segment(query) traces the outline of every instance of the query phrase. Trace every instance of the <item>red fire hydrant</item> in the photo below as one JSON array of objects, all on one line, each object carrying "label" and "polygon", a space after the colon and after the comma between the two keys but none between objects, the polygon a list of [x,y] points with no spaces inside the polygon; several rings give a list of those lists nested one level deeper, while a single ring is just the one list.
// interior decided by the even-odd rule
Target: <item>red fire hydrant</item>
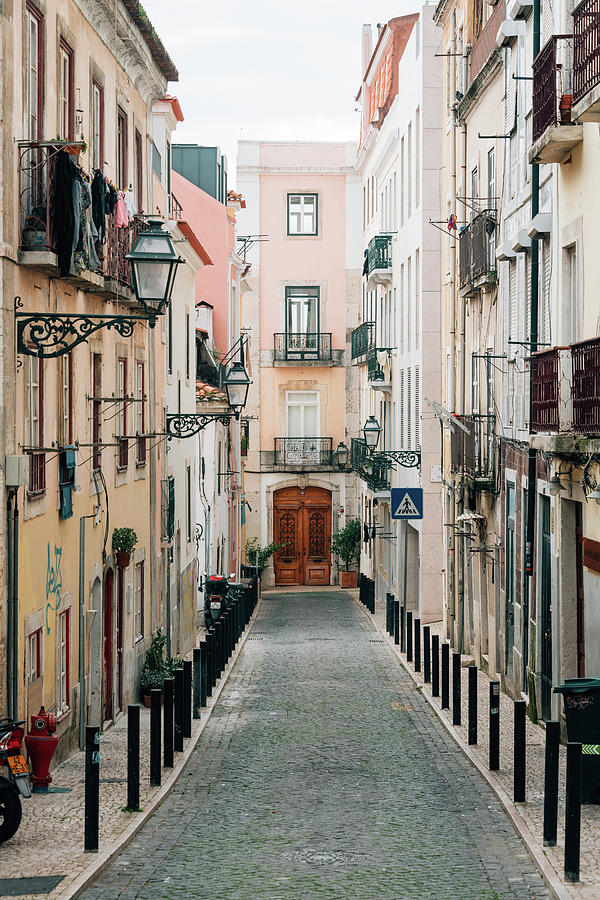
[{"label": "red fire hydrant", "polygon": [[38,715],[31,715],[31,727],[25,738],[25,743],[32,766],[32,772],[33,792],[48,792],[48,786],[52,780],[49,770],[50,763],[58,745],[58,738],[56,734],[57,720],[55,715],[47,713],[42,705]]}]

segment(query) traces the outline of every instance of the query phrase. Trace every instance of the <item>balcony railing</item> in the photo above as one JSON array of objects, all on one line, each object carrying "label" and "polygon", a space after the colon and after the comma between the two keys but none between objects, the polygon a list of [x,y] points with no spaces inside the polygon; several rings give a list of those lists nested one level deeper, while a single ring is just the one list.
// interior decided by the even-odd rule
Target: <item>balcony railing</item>
[{"label": "balcony railing", "polygon": [[292,438],[286,437],[276,437],[274,441],[274,457],[273,462],[275,466],[286,465],[295,465],[328,466],[332,465],[333,441],[331,437],[297,437]]},{"label": "balcony railing", "polygon": [[391,268],[392,264],[391,235],[382,235],[372,238],[368,245],[367,260],[368,271],[369,275],[376,270],[386,270]]},{"label": "balcony railing", "polygon": [[382,491],[389,490],[391,486],[391,472],[393,464],[390,459],[375,452],[370,454],[364,439],[358,438],[352,438],[351,442],[350,459],[351,467],[368,486],[374,491]]},{"label": "balcony railing", "polygon": [[495,419],[494,415],[473,414],[459,417],[463,425],[467,428],[466,432],[456,425],[451,437],[451,465],[453,472],[460,474],[472,479],[490,481],[495,479],[495,458],[494,439]]},{"label": "balcony railing", "polygon": [[331,361],[332,357],[332,333],[274,333],[274,361],[312,360]]},{"label": "balcony railing", "polygon": [[501,0],[495,6],[490,17],[481,31],[473,46],[469,59],[469,85],[471,85],[489,58],[496,48],[496,39],[500,25],[506,17],[505,8],[505,0]]},{"label": "balcony railing", "polygon": [[571,345],[572,374],[573,432],[594,435],[600,435],[600,339],[597,338]]},{"label": "balcony railing", "polygon": [[573,97],[575,104],[600,83],[600,0],[584,0],[573,11],[574,46],[573,77]]},{"label": "balcony railing", "polygon": [[490,208],[478,213],[459,235],[459,273],[460,287],[462,288],[479,281],[491,275],[496,266],[495,257],[496,210]]},{"label": "balcony railing", "polygon": [[389,353],[389,348],[374,348],[368,351],[367,358],[368,369],[367,370],[367,377],[369,382],[384,382],[386,377],[383,366],[380,363],[378,355],[383,353],[387,356]]},{"label": "balcony railing", "polygon": [[563,124],[570,124],[572,72],[570,61],[570,46],[572,39],[570,35],[556,35],[551,37],[540,51],[533,63],[533,119],[532,134],[534,143],[542,136],[547,128]]},{"label": "balcony railing", "polygon": [[554,348],[545,351],[534,353],[531,360],[532,372],[532,420],[531,427],[533,432],[555,432],[559,431],[560,415],[560,401],[559,378],[560,365],[559,348]]},{"label": "balcony railing", "polygon": [[364,354],[369,350],[374,348],[375,336],[375,322],[365,322],[353,330],[351,338],[351,354],[354,359]]}]

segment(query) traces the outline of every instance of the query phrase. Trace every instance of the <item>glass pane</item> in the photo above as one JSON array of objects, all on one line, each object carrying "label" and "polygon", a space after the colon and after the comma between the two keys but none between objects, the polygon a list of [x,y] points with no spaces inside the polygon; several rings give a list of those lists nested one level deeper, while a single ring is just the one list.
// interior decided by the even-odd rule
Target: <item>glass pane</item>
[{"label": "glass pane", "polygon": [[316,405],[304,406],[304,421],[303,436],[309,437],[318,435],[318,408]]},{"label": "glass pane", "polygon": [[297,437],[301,436],[301,407],[297,405],[288,406],[288,414],[287,437]]},{"label": "glass pane", "polygon": [[136,268],[136,277],[139,295],[141,299],[161,299],[165,297],[167,289],[170,270],[170,263],[159,263],[139,262],[134,264]]}]

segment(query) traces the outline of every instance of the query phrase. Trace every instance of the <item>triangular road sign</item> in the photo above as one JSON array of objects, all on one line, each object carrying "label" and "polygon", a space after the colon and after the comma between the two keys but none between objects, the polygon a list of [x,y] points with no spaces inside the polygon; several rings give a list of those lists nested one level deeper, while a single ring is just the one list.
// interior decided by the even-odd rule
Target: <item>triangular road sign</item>
[{"label": "triangular road sign", "polygon": [[393,514],[394,517],[419,517],[420,513],[409,494],[405,493]]}]

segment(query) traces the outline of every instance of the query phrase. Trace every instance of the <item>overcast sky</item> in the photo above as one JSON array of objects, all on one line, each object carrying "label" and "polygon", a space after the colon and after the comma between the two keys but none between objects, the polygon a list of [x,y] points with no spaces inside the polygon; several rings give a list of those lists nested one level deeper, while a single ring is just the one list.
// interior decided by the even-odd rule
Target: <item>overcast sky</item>
[{"label": "overcast sky", "polygon": [[185,121],[178,126],[174,141],[220,146],[227,156],[230,186],[235,185],[235,160],[238,139],[333,140],[357,140],[359,132],[359,119],[354,98],[361,81],[361,24],[382,22],[418,9],[416,0],[250,0],[146,0],[143,5],[178,69],[181,79],[169,87],[180,99]]}]

